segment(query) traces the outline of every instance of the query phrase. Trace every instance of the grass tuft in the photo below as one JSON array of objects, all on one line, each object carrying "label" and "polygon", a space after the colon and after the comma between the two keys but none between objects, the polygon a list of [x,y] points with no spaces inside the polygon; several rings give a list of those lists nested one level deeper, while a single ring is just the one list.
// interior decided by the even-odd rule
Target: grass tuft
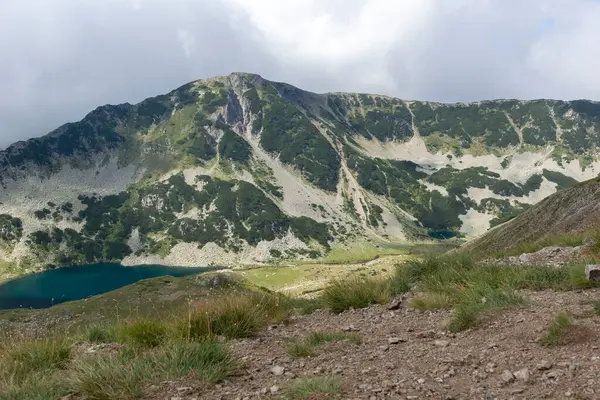
[{"label": "grass tuft", "polygon": [[306,341],[300,340],[302,341],[294,341],[287,347],[287,352],[290,356],[298,358],[308,357],[312,357],[316,354],[315,350],[315,346],[310,343]]},{"label": "grass tuft", "polygon": [[65,397],[69,392],[65,384],[61,380],[54,376],[40,373],[34,373],[23,380],[19,382],[9,378],[0,378],[0,399],[5,400],[38,400],[59,399]]},{"label": "grass tuft", "polygon": [[351,308],[364,308],[374,304],[385,304],[390,300],[391,296],[389,282],[386,280],[371,278],[364,278],[356,277],[351,279],[335,281],[325,288],[322,295],[324,304],[333,311],[338,313]]},{"label": "grass tuft", "polygon": [[328,332],[320,331],[318,332],[313,332],[301,340],[296,340],[291,343],[288,348],[288,354],[293,357],[310,357],[316,355],[316,347],[326,343],[337,341],[347,341],[353,344],[359,345],[362,344],[362,336],[356,333],[334,332]]},{"label": "grass tuft", "polygon": [[304,379],[296,379],[288,388],[285,393],[286,398],[292,400],[306,399],[307,398],[314,394],[336,394],[341,392],[341,381],[339,378],[326,376],[324,377],[319,377]]},{"label": "grass tuft", "polygon": [[216,336],[224,336],[228,339],[249,337],[270,324],[285,321],[288,316],[286,302],[278,295],[263,292],[247,294],[231,293],[218,295],[204,300],[190,313],[189,318],[180,324],[180,334],[193,340]]},{"label": "grass tuft", "polygon": [[168,328],[166,324],[158,321],[143,319],[131,321],[117,327],[117,336],[120,342],[148,348],[157,347],[166,341],[168,332]]},{"label": "grass tuft", "polygon": [[114,326],[109,326],[93,325],[86,328],[84,332],[84,338],[90,343],[114,343],[117,339],[117,334],[116,330]]},{"label": "grass tuft", "polygon": [[15,383],[19,383],[24,381],[31,375],[37,373],[50,373],[55,370],[65,369],[68,365],[72,356],[71,346],[66,340],[60,339],[45,339],[29,342],[25,342],[17,344],[12,348],[8,349],[6,353],[0,358],[0,376]]},{"label": "grass tuft", "polygon": [[455,307],[449,330],[460,331],[476,326],[481,313],[490,310],[524,306],[525,300],[516,292],[523,289],[538,290],[550,289],[559,290],[571,290],[598,286],[597,283],[589,282],[585,277],[583,264],[554,268],[531,266],[512,267],[491,265],[480,266],[468,255],[461,253],[458,254],[411,259],[398,266],[391,282],[391,293],[400,293],[414,290],[426,293],[413,299],[413,306],[420,310],[426,310]]},{"label": "grass tuft", "polygon": [[325,343],[337,341],[347,341],[357,345],[362,344],[362,336],[356,333],[336,332],[316,331],[318,332],[313,332],[305,339],[308,343],[314,346],[318,346]]},{"label": "grass tuft", "polygon": [[559,345],[564,343],[564,340],[570,328],[576,324],[575,320],[565,311],[562,311],[556,314],[552,322],[548,328],[546,335],[540,340],[540,344],[544,346],[550,347]]},{"label": "grass tuft", "polygon": [[78,360],[74,363],[68,382],[69,387],[73,392],[91,400],[109,400],[138,398],[144,396],[144,387],[147,381],[155,372],[150,364],[144,359],[125,357],[120,354],[100,355]]},{"label": "grass tuft", "polygon": [[411,301],[411,305],[416,309],[423,312],[425,311],[443,309],[450,309],[453,305],[452,298],[448,295],[444,293],[437,293],[434,292],[430,293],[426,293],[426,294],[414,297]]},{"label": "grass tuft", "polygon": [[73,367],[68,382],[71,392],[79,394],[90,400],[97,400],[130,399],[145,396],[144,390],[150,383],[189,377],[212,383],[217,382],[225,378],[235,366],[233,359],[228,351],[219,343],[212,341],[190,343],[176,342],[160,348],[154,352],[141,353],[136,356],[126,352],[101,356],[88,357],[78,360]]}]

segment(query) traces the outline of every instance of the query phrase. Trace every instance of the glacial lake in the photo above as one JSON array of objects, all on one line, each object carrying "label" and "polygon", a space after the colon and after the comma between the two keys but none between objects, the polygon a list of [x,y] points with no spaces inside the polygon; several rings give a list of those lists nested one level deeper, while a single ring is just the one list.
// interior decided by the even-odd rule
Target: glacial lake
[{"label": "glacial lake", "polygon": [[72,267],[59,268],[17,278],[0,284],[0,310],[19,308],[46,308],[63,302],[82,299],[114,290],[144,279],[165,276],[179,277],[213,270],[217,268],[203,268],[171,267],[151,265],[137,266],[123,266],[111,263],[103,263]]}]

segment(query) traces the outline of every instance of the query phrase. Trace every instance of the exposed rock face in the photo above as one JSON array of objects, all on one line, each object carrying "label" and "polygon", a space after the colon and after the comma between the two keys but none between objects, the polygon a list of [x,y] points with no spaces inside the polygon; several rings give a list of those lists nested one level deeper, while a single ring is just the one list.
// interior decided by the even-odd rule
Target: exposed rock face
[{"label": "exposed rock face", "polygon": [[316,94],[249,74],[239,73],[190,83],[135,105],[100,106],[78,122],[66,125],[41,138],[17,143],[0,153],[0,260],[0,273],[102,261],[122,261],[127,264],[162,263],[179,265],[259,263],[277,259],[315,258],[327,254],[333,246],[367,245],[478,234],[511,218],[556,191],[599,174],[600,164],[594,149],[600,146],[600,105],[584,101],[490,101],[468,104],[443,104],[401,100],[384,96],[350,93]]},{"label": "exposed rock face", "polygon": [[587,265],[585,269],[585,273],[588,280],[596,282],[600,281],[600,265],[595,264],[597,265]]},{"label": "exposed rock face", "polygon": [[487,264],[514,265],[512,266],[527,265],[550,266],[561,266],[575,261],[580,258],[585,247],[584,246],[570,247],[550,246],[533,253],[527,253],[516,256],[512,256],[504,258],[490,259],[484,260],[483,263]]}]

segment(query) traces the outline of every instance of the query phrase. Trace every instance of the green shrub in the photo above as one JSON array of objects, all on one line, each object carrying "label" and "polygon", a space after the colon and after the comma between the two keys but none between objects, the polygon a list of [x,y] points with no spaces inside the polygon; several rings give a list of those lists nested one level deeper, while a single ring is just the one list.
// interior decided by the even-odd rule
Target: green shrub
[{"label": "green shrub", "polygon": [[156,347],[162,344],[166,340],[168,332],[167,327],[164,323],[152,320],[142,319],[126,323],[118,327],[118,337],[122,342],[144,347]]},{"label": "green shrub", "polygon": [[335,394],[341,392],[341,382],[339,378],[335,377],[323,376],[325,377],[319,377],[304,379],[296,379],[287,389],[285,393],[286,397],[291,400],[304,399],[309,397],[314,394]]},{"label": "green shrub", "polygon": [[360,278],[356,277],[351,279],[335,281],[323,290],[323,300],[325,305],[335,312],[340,312],[352,308],[364,308],[374,304],[384,304],[388,302],[390,298],[390,290],[389,283],[385,280],[369,278]]}]

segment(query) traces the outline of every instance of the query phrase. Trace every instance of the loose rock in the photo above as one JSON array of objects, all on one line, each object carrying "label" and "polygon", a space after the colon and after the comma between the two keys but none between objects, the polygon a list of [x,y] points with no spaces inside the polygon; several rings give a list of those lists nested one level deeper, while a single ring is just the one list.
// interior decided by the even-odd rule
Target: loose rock
[{"label": "loose rock", "polygon": [[280,376],[284,374],[285,372],[285,368],[280,366],[276,366],[272,368],[271,367],[270,372],[276,376]]}]

